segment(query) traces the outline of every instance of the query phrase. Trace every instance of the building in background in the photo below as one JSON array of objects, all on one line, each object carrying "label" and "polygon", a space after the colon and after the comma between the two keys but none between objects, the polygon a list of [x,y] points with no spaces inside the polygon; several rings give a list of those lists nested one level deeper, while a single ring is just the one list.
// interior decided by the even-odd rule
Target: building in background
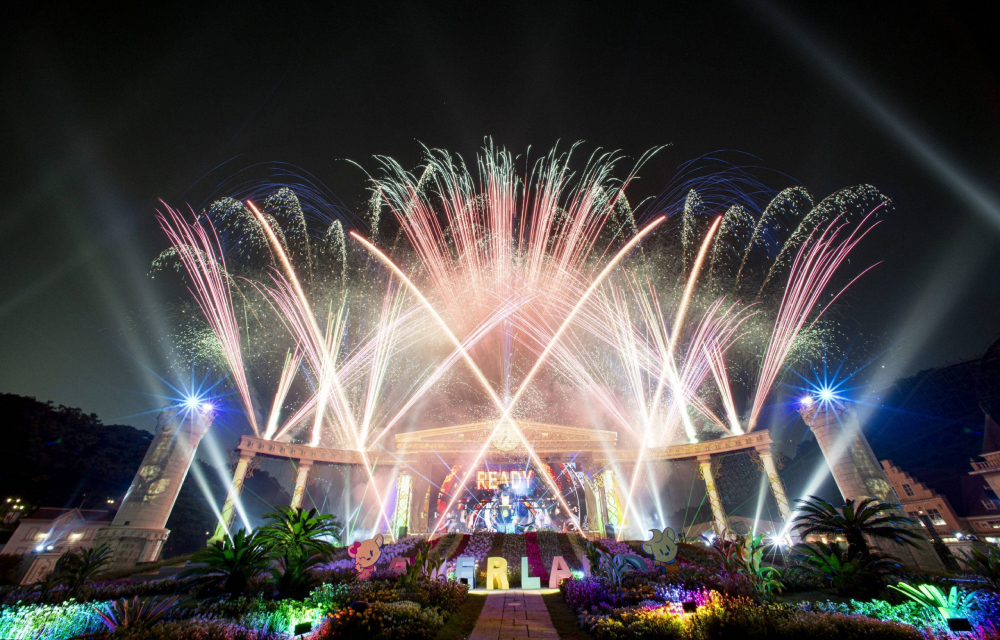
[{"label": "building in background", "polygon": [[113,520],[114,512],[107,510],[39,508],[20,519],[18,525],[10,539],[2,549],[2,553],[24,555],[31,553],[50,552],[64,553],[92,547],[96,533],[100,528],[108,526]]},{"label": "building in background", "polygon": [[5,554],[14,554],[27,556],[19,571],[19,584],[32,584],[48,576],[59,557],[65,553],[94,547],[97,532],[111,524],[115,512],[107,510],[40,508],[21,518],[11,537],[0,551]]},{"label": "building in background", "polygon": [[951,545],[963,546],[967,536],[993,542],[1000,539],[1000,379],[1000,342],[998,338],[980,356],[928,370],[898,381],[881,395],[878,409],[864,427],[870,441],[907,512],[922,521],[925,516],[942,539]]},{"label": "building in background", "polygon": [[970,533],[968,525],[964,523],[946,496],[940,494],[895,465],[889,460],[882,460],[881,464],[889,481],[893,486],[902,506],[909,516],[920,523],[926,530],[929,523],[945,543],[954,544]]}]

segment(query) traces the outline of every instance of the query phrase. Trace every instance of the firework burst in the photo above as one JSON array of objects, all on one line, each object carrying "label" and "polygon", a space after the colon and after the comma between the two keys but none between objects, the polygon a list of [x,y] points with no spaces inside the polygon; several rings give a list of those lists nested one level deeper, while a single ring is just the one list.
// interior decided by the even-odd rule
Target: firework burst
[{"label": "firework burst", "polygon": [[172,263],[183,273],[203,320],[183,325],[176,341],[196,364],[221,364],[230,372],[250,429],[263,438],[358,451],[377,493],[368,458],[391,435],[426,420],[489,423],[478,457],[484,457],[497,433],[518,439],[522,455],[541,465],[518,425],[525,420],[612,429],[641,452],[629,484],[628,512],[646,447],[743,433],[758,427],[762,411],[785,372],[808,359],[827,329],[819,319],[854,279],[829,292],[848,255],[870,230],[886,199],[869,185],[844,190],[817,203],[799,186],[764,200],[758,187],[741,193],[736,177],[686,178],[671,190],[684,197],[656,199],[637,213],[624,195],[647,155],[623,178],[615,178],[622,158],[615,153],[593,153],[578,172],[571,168],[576,146],[564,154],[554,150],[522,172],[515,156],[489,145],[477,158],[473,172],[457,155],[427,149],[424,163],[411,173],[389,158],[377,158],[380,170],[371,180],[370,228],[345,234],[341,222],[307,214],[291,189],[281,189],[257,205],[228,198],[216,202],[190,220],[167,206],[159,220],[172,245],[154,264],[158,271]]}]

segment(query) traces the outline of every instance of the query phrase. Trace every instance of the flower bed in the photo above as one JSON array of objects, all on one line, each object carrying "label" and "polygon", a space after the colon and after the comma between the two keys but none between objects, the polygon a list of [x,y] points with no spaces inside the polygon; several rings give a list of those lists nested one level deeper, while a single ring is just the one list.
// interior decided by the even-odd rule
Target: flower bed
[{"label": "flower bed", "polygon": [[505,534],[501,554],[507,561],[509,569],[520,568],[520,563],[521,557],[526,555],[527,548],[526,545],[526,535]]},{"label": "flower bed", "polygon": [[[538,540],[537,533],[530,532],[523,535],[525,546],[525,555],[528,559],[528,564],[531,575],[540,578],[541,584],[547,585],[549,577],[548,570],[551,566],[551,557],[556,554],[550,554],[548,566],[544,563]],[[518,562],[519,567],[521,562]]]},{"label": "flower bed", "polygon": [[580,534],[574,533],[569,534],[560,534],[565,542],[564,549],[566,544],[572,552],[572,556],[576,559],[575,563],[571,562],[568,556],[566,556],[567,561],[572,569],[582,569],[584,566],[584,560],[586,556],[584,549],[584,539]]},{"label": "flower bed", "polygon": [[[417,536],[407,536],[394,543],[387,544],[382,547],[381,554],[376,566],[382,565],[387,566],[392,559],[398,557],[410,557],[415,545],[423,539]],[[318,566],[315,570],[321,574],[353,571],[355,566],[355,560],[347,557]]]},{"label": "flower bed", "polygon": [[521,579],[521,557],[526,555],[526,544],[524,535],[510,534],[505,534],[502,548],[501,555],[507,562],[508,568],[507,574],[510,585],[514,587],[520,587]]},{"label": "flower bed", "polygon": [[42,638],[57,640],[95,632],[104,628],[94,604],[83,604],[70,601],[60,605],[28,604],[0,605],[0,638],[15,640]]},{"label": "flower bed", "polygon": [[230,620],[220,619],[210,616],[197,616],[183,620],[170,622],[157,625],[151,628],[117,632],[112,636],[117,640],[283,640],[291,635],[281,631],[247,626]]},{"label": "flower bed", "polygon": [[478,532],[470,536],[465,536],[457,551],[447,563],[447,574],[449,578],[454,578],[457,561],[457,557],[471,557],[475,558],[478,568],[483,569],[484,563],[493,544],[493,533],[484,531]]},{"label": "flower bed", "polygon": [[[167,579],[139,581],[124,579],[112,581],[98,581],[89,584],[86,594],[88,600],[106,600],[172,594],[185,591],[191,587],[192,580],[185,579],[165,578]],[[42,594],[32,585],[12,587],[4,590],[0,604],[9,605],[38,602]],[[65,592],[64,587],[54,587],[47,592],[47,599],[51,602],[60,602]]]},{"label": "flower bed", "polygon": [[[602,548],[611,555],[627,554],[634,555],[638,555],[635,549],[623,542],[608,538],[595,541]],[[646,563],[648,569],[654,569],[654,564],[652,560],[640,555]]]},{"label": "flower bed", "polygon": [[355,638],[362,637],[369,640],[422,639],[432,639],[444,623],[444,619],[436,608],[422,608],[416,603],[404,601],[398,602],[377,602],[365,607],[348,607],[338,611],[327,619],[324,623],[311,637],[315,640],[325,640],[329,638]]},{"label": "flower bed", "polygon": [[559,538],[561,535],[551,531],[539,531],[537,535],[537,541],[541,558],[542,564],[547,570],[551,569],[553,557],[562,556],[569,564],[572,558],[566,558],[561,546]]},{"label": "flower bed", "polygon": [[454,551],[449,557],[449,560],[453,558],[461,557],[463,553],[468,546],[472,537],[472,536],[468,534],[463,534],[461,538],[457,547]]},{"label": "flower bed", "polygon": [[438,554],[443,560],[447,560],[454,556],[454,553],[463,542],[466,536],[462,534],[456,534],[452,533],[436,539],[432,544],[432,551]]},{"label": "flower bed", "polygon": [[[883,600],[876,599],[871,601],[851,600],[847,603],[833,602],[811,602],[798,605],[801,610],[825,613],[835,613],[864,616],[875,619],[905,624],[936,633],[947,633],[947,621],[939,614],[912,601],[908,601],[900,604],[892,604]],[[986,591],[978,591],[964,612],[974,629],[980,629],[980,633],[1000,619],[1000,595]]]},{"label": "flower bed", "polygon": [[618,640],[628,638],[670,638],[680,640],[725,640],[738,638],[750,640],[840,640],[844,638],[863,638],[867,640],[924,640],[923,634],[912,626],[845,614],[805,612],[791,605],[764,605],[740,598],[729,598],[715,595],[696,612],[688,614],[676,614],[669,605],[658,607],[641,606],[618,609],[611,613],[581,616],[581,625],[598,640]]}]

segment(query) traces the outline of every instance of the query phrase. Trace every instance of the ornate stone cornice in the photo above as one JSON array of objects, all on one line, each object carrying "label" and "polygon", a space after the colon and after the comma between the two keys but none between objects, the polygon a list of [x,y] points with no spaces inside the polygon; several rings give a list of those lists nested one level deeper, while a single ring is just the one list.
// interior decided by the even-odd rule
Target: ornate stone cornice
[{"label": "ornate stone cornice", "polygon": [[[396,453],[401,456],[411,456],[416,453],[429,452],[442,454],[453,453],[478,453],[495,424],[489,421],[470,424],[419,430],[396,435]],[[616,432],[531,422],[517,422],[525,438],[542,458],[550,454],[567,453],[578,453],[613,450],[617,442]],[[495,447],[503,451],[524,450],[519,441],[512,449]]]},{"label": "ornate stone cornice", "polygon": [[[740,435],[736,435],[703,442],[682,444],[650,448],[645,451],[642,456],[644,460],[675,460],[703,458],[707,456],[738,451],[748,449],[759,449],[771,446],[771,440],[768,431],[763,430]],[[595,462],[602,461],[610,461],[612,456],[619,461],[635,461],[640,453],[636,450],[620,450],[606,453],[595,453],[594,458]]]},{"label": "ornate stone cornice", "polygon": [[242,435],[238,449],[242,455],[246,453],[269,456],[295,459],[304,461],[346,464],[362,464],[362,458],[359,452],[348,450],[322,448],[305,445],[285,443],[268,440],[247,435]]}]

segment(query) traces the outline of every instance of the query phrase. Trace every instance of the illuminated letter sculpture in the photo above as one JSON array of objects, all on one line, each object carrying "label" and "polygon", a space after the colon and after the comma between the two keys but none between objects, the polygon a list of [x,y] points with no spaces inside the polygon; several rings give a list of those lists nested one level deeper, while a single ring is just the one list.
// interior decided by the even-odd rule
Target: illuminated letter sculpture
[{"label": "illuminated letter sculpture", "polygon": [[508,568],[506,559],[499,557],[492,557],[487,559],[486,590],[493,590],[497,588],[503,590],[509,589],[507,573]]},{"label": "illuminated letter sculpture", "polygon": [[524,589],[536,590],[541,588],[540,577],[530,576],[530,569],[528,559],[526,556],[522,556],[521,561],[521,588]]},{"label": "illuminated letter sculpture", "polygon": [[570,569],[562,556],[555,556],[553,559],[552,566],[550,572],[549,585],[549,589],[558,588],[561,580],[572,578],[572,574]]},{"label": "illuminated letter sculpture", "polygon": [[474,589],[476,581],[476,565],[475,558],[471,557],[461,557],[457,559],[455,573],[455,579],[460,583],[464,581],[467,583],[470,589]]}]

